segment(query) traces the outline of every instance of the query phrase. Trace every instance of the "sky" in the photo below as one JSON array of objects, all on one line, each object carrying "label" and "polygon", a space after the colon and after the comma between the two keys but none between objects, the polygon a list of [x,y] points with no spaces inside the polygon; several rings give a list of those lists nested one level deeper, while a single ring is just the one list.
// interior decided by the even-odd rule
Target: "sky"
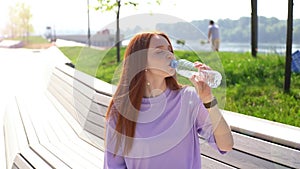
[{"label": "sky", "polygon": [[[146,0],[134,0],[141,4],[136,8],[129,6],[123,6],[121,9],[120,19],[139,14],[144,14],[157,13],[167,15],[178,18],[188,22],[195,20],[210,19],[216,20],[221,19],[238,19],[244,16],[251,17],[251,0],[161,0],[161,5],[157,5],[154,0],[148,0],[151,4],[146,3]],[[13,6],[18,2],[23,2],[30,6],[32,16],[32,23],[36,33],[42,33],[48,25],[55,28],[68,30],[73,29],[87,29],[87,0],[7,0],[0,0],[0,30],[4,27],[8,19],[9,6]],[[258,0],[258,16],[275,17],[282,20],[287,20],[288,4],[288,0]],[[116,16],[114,12],[106,12],[96,11],[92,8],[97,5],[97,0],[88,0],[91,7],[90,12],[90,24],[91,30],[100,30],[115,21]],[[294,19],[300,19],[300,6],[300,0],[294,0]]]}]

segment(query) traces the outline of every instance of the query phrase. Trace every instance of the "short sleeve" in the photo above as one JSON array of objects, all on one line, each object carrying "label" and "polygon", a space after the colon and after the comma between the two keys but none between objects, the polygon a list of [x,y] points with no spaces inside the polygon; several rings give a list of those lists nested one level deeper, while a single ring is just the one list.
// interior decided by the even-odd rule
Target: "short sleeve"
[{"label": "short sleeve", "polygon": [[195,90],[189,96],[193,98],[190,100],[194,100],[193,108],[192,110],[194,111],[193,114],[195,114],[196,119],[195,121],[195,125],[197,132],[200,136],[201,137],[206,140],[209,144],[211,146],[222,154],[226,153],[225,151],[221,151],[218,147],[215,140],[213,131],[213,127],[210,119],[208,110],[204,107],[203,103],[199,97],[198,96]]}]

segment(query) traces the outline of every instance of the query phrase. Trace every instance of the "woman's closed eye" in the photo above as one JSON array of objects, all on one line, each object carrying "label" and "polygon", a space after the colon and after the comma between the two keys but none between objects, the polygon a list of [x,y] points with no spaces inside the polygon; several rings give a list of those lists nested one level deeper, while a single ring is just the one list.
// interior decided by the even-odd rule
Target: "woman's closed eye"
[{"label": "woman's closed eye", "polygon": [[161,49],[156,49],[155,53],[157,54],[161,54],[165,52],[165,50]]}]

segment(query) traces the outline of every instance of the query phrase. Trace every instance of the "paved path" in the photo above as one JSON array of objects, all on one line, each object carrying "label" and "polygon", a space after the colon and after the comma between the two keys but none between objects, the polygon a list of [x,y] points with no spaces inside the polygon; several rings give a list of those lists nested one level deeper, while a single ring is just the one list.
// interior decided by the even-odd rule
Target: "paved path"
[{"label": "paved path", "polygon": [[5,153],[3,129],[3,117],[5,113],[5,110],[9,102],[17,95],[22,95],[33,96],[42,92],[46,89],[46,86],[52,69],[55,65],[59,64],[63,64],[70,61],[55,47],[49,47],[51,48],[40,50],[22,49],[14,49],[0,48],[0,76],[1,80],[0,85],[0,127],[1,125],[0,134],[0,168],[6,168],[3,162],[5,158]]}]

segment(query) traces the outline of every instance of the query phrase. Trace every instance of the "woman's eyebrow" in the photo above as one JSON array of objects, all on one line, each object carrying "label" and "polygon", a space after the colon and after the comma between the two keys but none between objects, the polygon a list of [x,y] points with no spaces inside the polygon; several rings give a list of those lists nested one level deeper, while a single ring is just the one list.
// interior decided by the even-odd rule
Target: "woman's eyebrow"
[{"label": "woman's eyebrow", "polygon": [[154,48],[165,48],[165,47],[169,48],[170,46],[171,45],[166,46],[164,45],[159,45]]},{"label": "woman's eyebrow", "polygon": [[166,46],[162,45],[158,45],[160,46],[156,46],[155,48],[164,48]]}]

